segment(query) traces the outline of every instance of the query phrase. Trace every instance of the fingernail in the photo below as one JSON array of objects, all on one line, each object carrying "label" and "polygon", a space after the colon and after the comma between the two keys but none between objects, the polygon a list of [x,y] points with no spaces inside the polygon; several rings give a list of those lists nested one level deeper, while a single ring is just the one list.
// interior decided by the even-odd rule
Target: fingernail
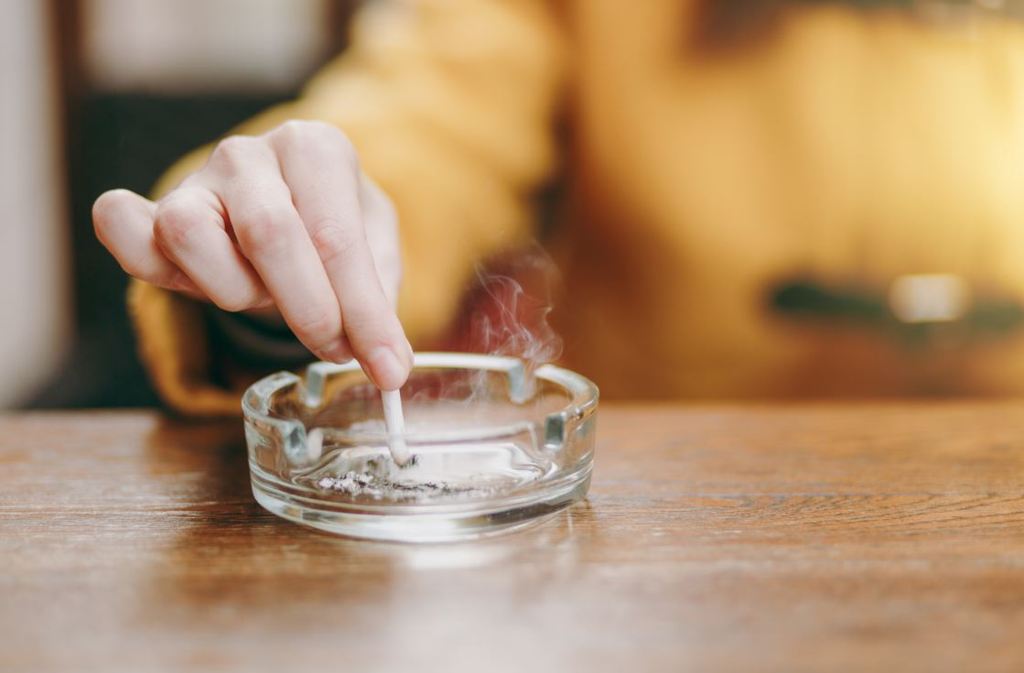
[{"label": "fingernail", "polygon": [[322,354],[323,359],[335,363],[344,363],[350,361],[353,357],[347,339],[341,338],[325,349]]},{"label": "fingernail", "polygon": [[407,376],[407,371],[397,356],[389,347],[379,347],[370,353],[366,361],[369,369],[368,373],[378,387],[384,390],[393,390],[401,387]]}]

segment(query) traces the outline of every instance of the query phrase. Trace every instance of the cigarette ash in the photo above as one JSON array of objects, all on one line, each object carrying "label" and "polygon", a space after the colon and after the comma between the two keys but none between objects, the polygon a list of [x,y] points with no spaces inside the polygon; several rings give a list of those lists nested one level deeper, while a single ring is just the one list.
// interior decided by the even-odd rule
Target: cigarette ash
[{"label": "cigarette ash", "polygon": [[482,489],[450,485],[443,482],[402,482],[367,474],[350,471],[339,477],[324,477],[317,481],[317,485],[320,489],[338,492],[353,496],[362,496],[380,500],[421,500],[430,498],[477,493]]},{"label": "cigarette ash", "polygon": [[349,470],[337,476],[324,475],[314,478],[315,485],[322,491],[328,491],[350,496],[392,501],[423,501],[441,498],[483,497],[494,493],[496,489],[473,485],[459,484],[436,480],[428,480],[402,479],[395,473],[417,465],[417,457],[413,456],[409,463],[398,470],[377,460],[368,461],[365,471]]}]

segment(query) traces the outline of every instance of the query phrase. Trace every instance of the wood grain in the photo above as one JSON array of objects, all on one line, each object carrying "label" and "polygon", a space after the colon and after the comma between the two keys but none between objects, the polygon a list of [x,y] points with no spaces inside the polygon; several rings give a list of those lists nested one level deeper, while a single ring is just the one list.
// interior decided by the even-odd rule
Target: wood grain
[{"label": "wood grain", "polygon": [[590,501],[533,530],[483,542],[419,547],[348,541],[294,526],[262,512],[251,498],[239,424],[212,426],[176,424],[149,413],[12,414],[0,422],[0,669],[14,671],[282,670],[409,671],[821,671],[1024,671],[1024,405],[1010,402],[924,403],[758,406],[607,406],[600,412],[597,466]]}]

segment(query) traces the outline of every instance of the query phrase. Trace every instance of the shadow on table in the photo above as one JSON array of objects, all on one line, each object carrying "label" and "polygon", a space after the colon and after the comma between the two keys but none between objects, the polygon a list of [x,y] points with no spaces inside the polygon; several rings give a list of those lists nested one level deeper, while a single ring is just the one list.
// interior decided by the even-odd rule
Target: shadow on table
[{"label": "shadow on table", "polygon": [[240,420],[214,424],[194,424],[166,420],[156,428],[146,442],[152,473],[173,471],[180,508],[174,512],[173,538],[153,572],[149,599],[165,607],[164,618],[178,610],[178,617],[190,620],[199,610],[205,620],[223,611],[225,617],[237,616],[254,608],[298,606],[330,601],[337,606],[388,600],[427,573],[439,581],[457,581],[460,573],[494,573],[508,568],[537,588],[574,570],[582,547],[594,542],[594,519],[588,502],[574,506],[531,529],[479,541],[426,545],[367,542],[336,537],[279,519],[260,508],[251,494],[244,437]]}]

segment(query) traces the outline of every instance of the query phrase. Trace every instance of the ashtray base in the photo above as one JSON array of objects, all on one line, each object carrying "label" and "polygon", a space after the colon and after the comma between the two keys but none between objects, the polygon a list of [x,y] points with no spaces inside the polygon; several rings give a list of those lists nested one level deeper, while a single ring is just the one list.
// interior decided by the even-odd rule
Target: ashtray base
[{"label": "ashtray base", "polygon": [[332,501],[315,499],[285,491],[253,471],[252,488],[255,499],[266,510],[280,517],[301,525],[348,537],[393,542],[434,543],[477,539],[520,530],[546,521],[563,509],[584,498],[589,488],[590,469],[574,480],[554,488],[531,492],[528,499],[508,502],[499,507],[482,510],[477,503],[466,503],[465,507],[449,506],[438,512],[424,512],[414,507],[407,513],[398,508],[383,508],[375,513],[370,508],[357,512]]}]

